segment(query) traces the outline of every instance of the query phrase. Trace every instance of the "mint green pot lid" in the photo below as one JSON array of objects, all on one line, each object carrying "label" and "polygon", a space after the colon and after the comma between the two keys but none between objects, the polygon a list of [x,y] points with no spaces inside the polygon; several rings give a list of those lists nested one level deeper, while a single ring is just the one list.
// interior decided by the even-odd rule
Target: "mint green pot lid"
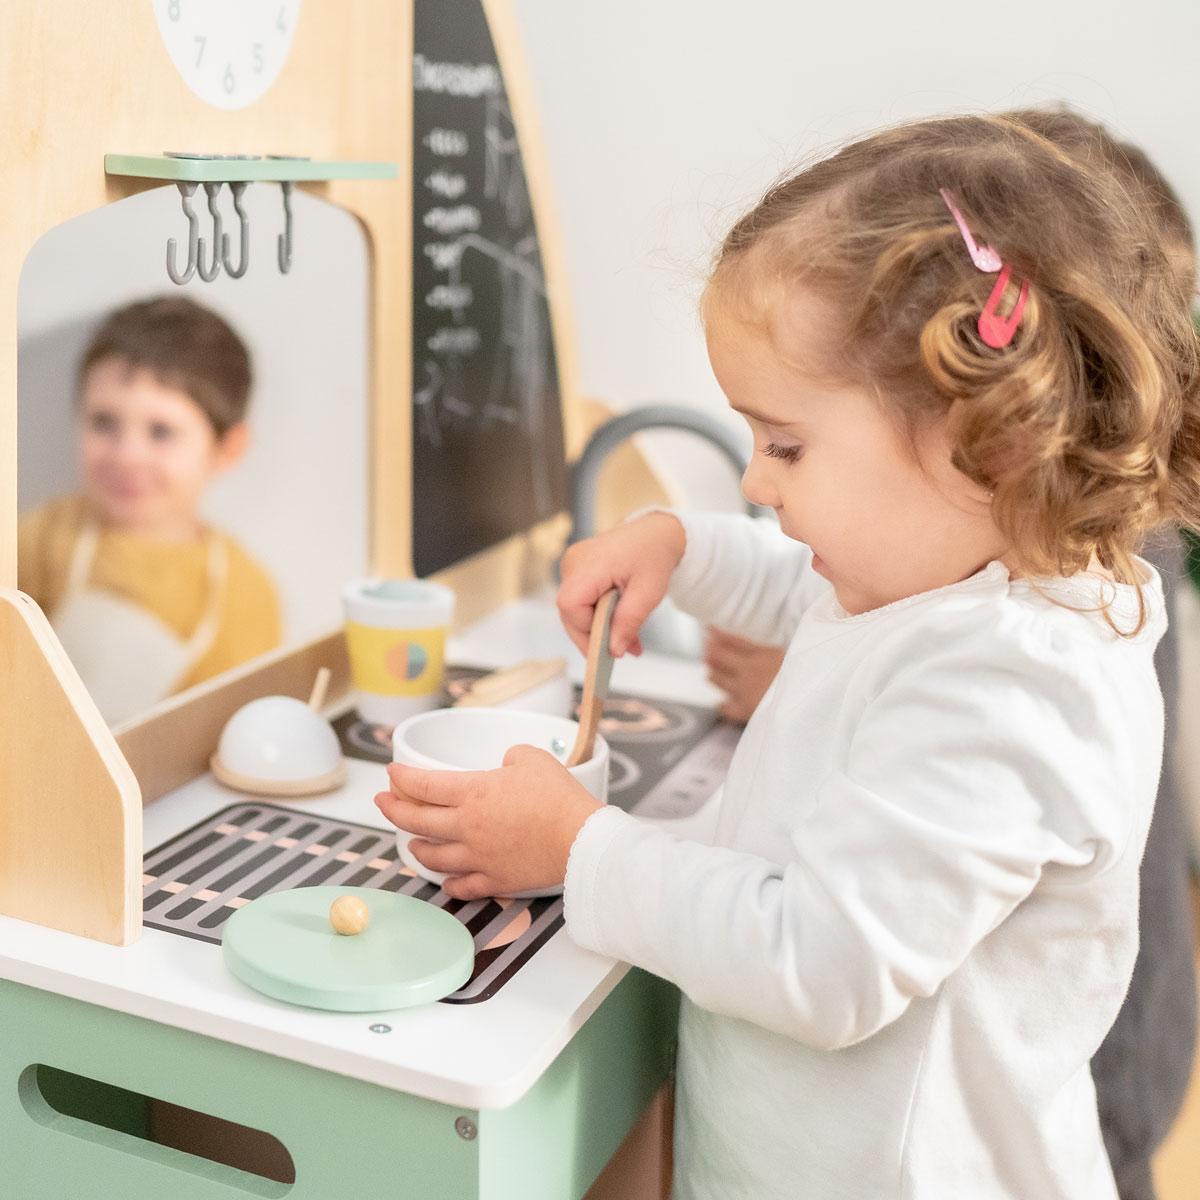
[{"label": "mint green pot lid", "polygon": [[[245,984],[273,998],[300,1006],[339,1012],[369,1012],[393,1010],[433,1002],[460,988],[469,978],[474,964],[474,942],[464,925],[440,908],[412,897],[369,888],[319,887],[296,889],[264,895],[237,911],[226,924],[223,940],[224,960],[231,973]],[[348,895],[358,896],[371,912],[368,927],[358,935],[338,935],[329,922],[329,908],[337,898]]]}]

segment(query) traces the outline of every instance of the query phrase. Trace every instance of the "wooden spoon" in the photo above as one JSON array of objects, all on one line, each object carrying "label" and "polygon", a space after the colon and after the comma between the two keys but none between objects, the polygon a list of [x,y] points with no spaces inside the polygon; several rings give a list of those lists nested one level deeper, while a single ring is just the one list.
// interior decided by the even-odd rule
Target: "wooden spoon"
[{"label": "wooden spoon", "polygon": [[579,731],[573,747],[565,762],[565,766],[572,767],[589,760],[592,756],[596,734],[608,690],[614,660],[610,648],[612,614],[619,596],[618,590],[613,589],[601,596],[594,608],[579,719]]},{"label": "wooden spoon", "polygon": [[557,658],[549,660],[528,660],[511,667],[498,670],[475,681],[466,693],[456,701],[454,707],[497,706],[515,697],[523,694],[563,674],[566,668],[566,658]]}]

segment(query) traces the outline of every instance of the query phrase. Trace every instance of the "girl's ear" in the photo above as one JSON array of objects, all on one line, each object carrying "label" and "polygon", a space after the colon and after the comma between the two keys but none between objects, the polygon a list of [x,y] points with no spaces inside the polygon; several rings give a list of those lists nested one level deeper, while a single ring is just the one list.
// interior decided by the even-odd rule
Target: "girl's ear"
[{"label": "girl's ear", "polygon": [[954,435],[955,431],[948,415],[943,414],[924,421],[914,433],[914,442],[918,460],[927,477],[931,479],[941,494],[963,512],[982,513],[990,507],[991,493],[959,470],[955,462],[956,453]]},{"label": "girl's ear", "polygon": [[251,443],[250,426],[244,421],[231,427],[218,439],[215,449],[215,467],[217,471],[224,471],[234,467],[245,455]]}]

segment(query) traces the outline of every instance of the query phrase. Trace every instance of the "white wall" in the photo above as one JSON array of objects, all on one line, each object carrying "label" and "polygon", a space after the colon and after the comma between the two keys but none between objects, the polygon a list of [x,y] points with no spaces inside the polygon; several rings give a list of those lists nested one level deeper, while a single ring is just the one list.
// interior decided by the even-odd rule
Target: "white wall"
[{"label": "white wall", "polygon": [[[204,507],[207,519],[236,536],[273,576],[283,601],[286,641],[304,640],[341,623],[340,584],[367,571],[367,344],[368,258],[364,233],[352,215],[297,190],[293,195],[294,250],[292,271],[279,274],[275,240],[282,227],[282,203],[277,185],[249,186],[244,200],[251,219],[250,269],[239,281],[222,273],[210,284],[196,278],[179,288],[165,272],[166,241],[173,235],[186,253],[186,224],[175,185],[153,189],[63,224],[40,238],[24,262],[19,291],[18,468],[19,507],[23,510],[77,486],[77,436],[73,414],[77,361],[97,324],[115,307],[153,294],[185,294],[221,313],[249,345],[256,375],[249,416],[253,440],[247,458],[210,488]],[[219,199],[235,262],[240,241],[227,188]],[[210,219],[202,188],[198,191],[202,236],[210,236]]]},{"label": "white wall", "polygon": [[[721,410],[725,403],[709,374],[693,306],[708,257],[732,220],[778,173],[808,154],[875,126],[936,112],[1003,108],[1066,99],[1147,149],[1200,218],[1200,83],[1200,6],[1193,1],[1013,0],[1001,5],[937,2],[819,4],[793,0],[613,0],[583,4],[550,0],[513,0],[544,135],[577,320],[582,386],[620,409],[666,397]],[[655,437],[651,451],[661,469],[696,503],[736,501],[727,470],[685,444]]]}]

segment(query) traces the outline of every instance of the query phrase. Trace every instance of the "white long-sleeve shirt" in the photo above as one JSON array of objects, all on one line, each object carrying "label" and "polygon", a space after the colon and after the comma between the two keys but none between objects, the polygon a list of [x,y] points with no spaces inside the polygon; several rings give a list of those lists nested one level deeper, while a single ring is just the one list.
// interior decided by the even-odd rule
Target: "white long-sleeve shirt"
[{"label": "white long-sleeve shirt", "polygon": [[648,969],[682,989],[674,1194],[677,1200],[1103,1200],[1117,1196],[1098,1127],[1089,1060],[1114,1020],[1132,972],[1137,946],[1137,874],[1161,767],[1163,711],[1151,654],[1166,625],[1159,579],[1146,564],[1148,623],[1138,637],[1119,639],[1099,615],[1074,612],[1116,592],[1112,616],[1124,628],[1136,623],[1137,591],[1084,577],[1025,583],[996,561],[962,582],[851,617],[841,609],[829,583],[811,569],[811,552],[767,522],[725,515],[686,516],[687,551],[671,583],[674,602],[706,623],[787,648],[781,671],[742,735],[725,786],[714,846],[697,844],[610,807],[591,816],[572,847],[565,888],[567,930],[579,945]]}]

